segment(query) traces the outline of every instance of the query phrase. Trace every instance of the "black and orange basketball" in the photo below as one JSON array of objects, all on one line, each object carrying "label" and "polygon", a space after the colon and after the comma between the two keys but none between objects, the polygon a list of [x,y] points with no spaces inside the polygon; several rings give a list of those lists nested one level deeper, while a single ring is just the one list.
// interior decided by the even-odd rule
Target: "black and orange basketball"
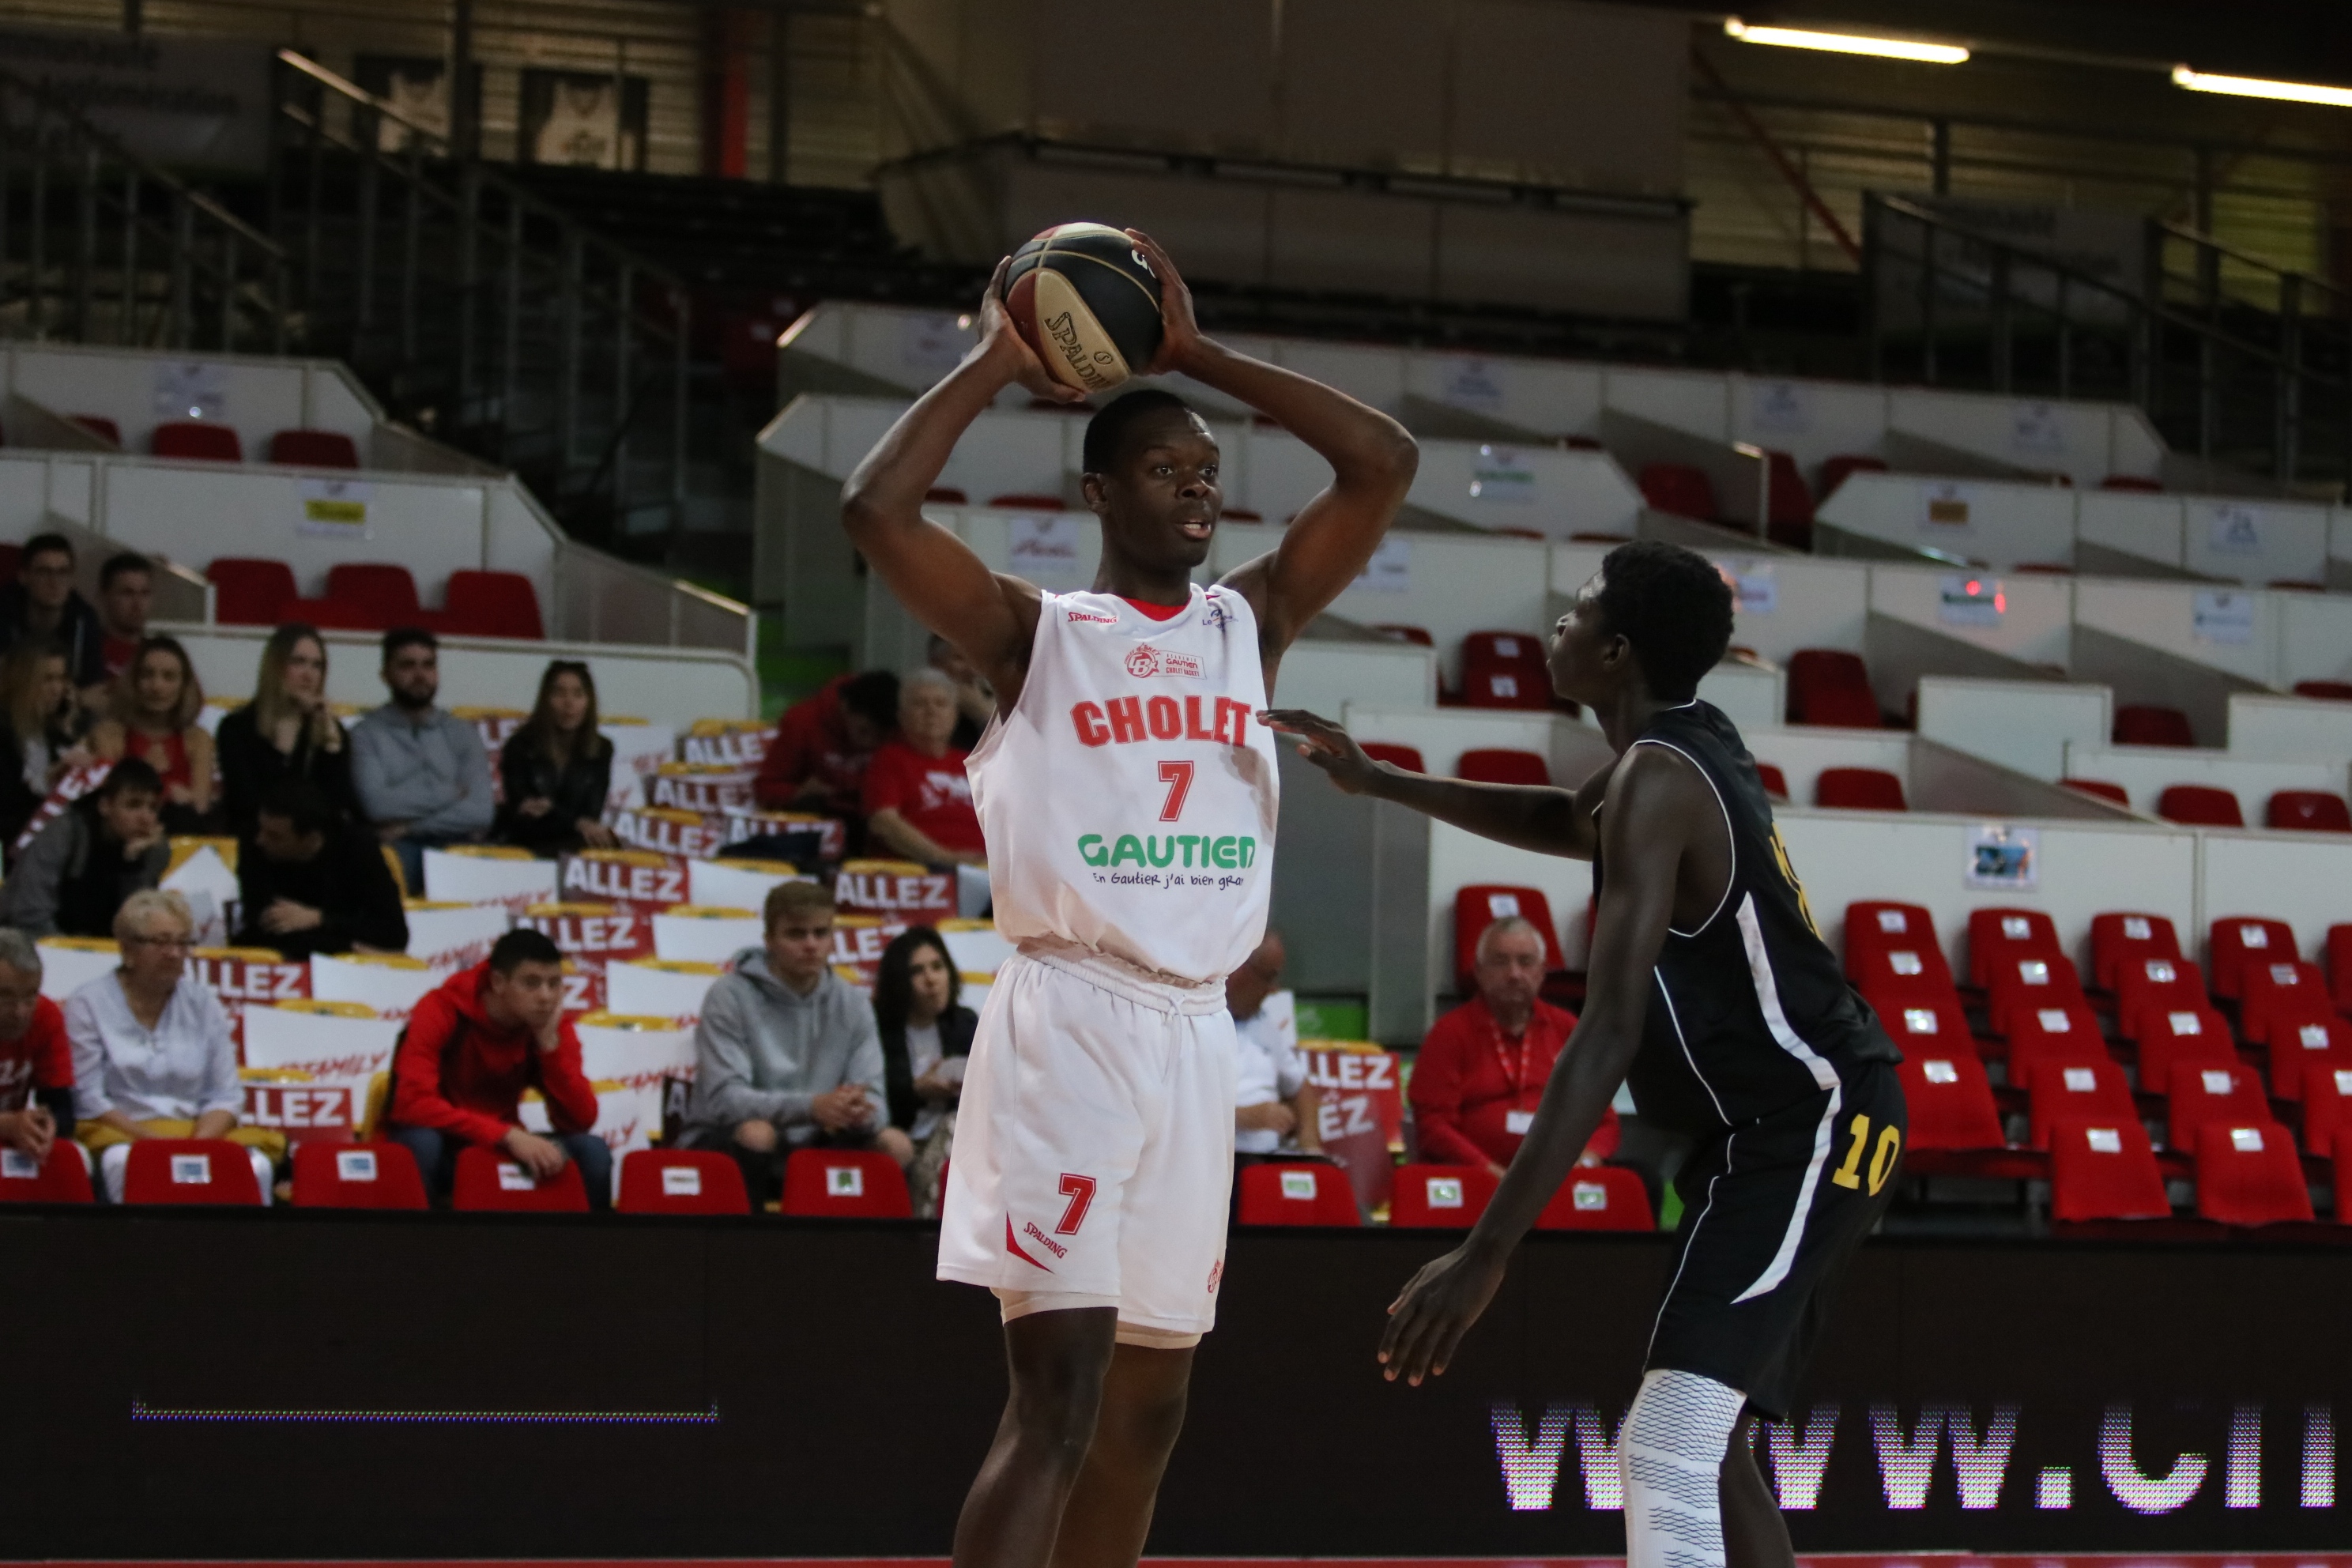
[{"label": "black and orange basketball", "polygon": [[1149,366],[1163,337],[1160,282],[1130,239],[1121,230],[1092,222],[1060,225],[1035,236],[1013,255],[1005,281],[1005,303],[1014,324],[1056,381],[1087,394],[1111,390]]}]

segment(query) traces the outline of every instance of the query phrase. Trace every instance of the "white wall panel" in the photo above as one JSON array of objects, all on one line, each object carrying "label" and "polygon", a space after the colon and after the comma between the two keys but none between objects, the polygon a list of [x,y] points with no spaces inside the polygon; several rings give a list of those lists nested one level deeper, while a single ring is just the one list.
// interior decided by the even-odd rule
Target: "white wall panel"
[{"label": "white wall panel", "polygon": [[1750,753],[1758,763],[1779,766],[1788,784],[1790,803],[1811,806],[1821,772],[1832,767],[1871,768],[1892,773],[1904,784],[1907,800],[1911,791],[1909,769],[1910,736],[1901,732],[1786,727],[1743,733]]},{"label": "white wall panel", "polygon": [[2106,686],[1984,680],[1928,676],[1918,682],[1917,735],[2050,782],[2064,776],[2067,744],[2102,746],[2112,733],[2112,694]]},{"label": "white wall panel", "polygon": [[2293,927],[2303,957],[2322,961],[2326,932],[2330,926],[2352,921],[2352,837],[2332,835],[2213,831],[2202,835],[2200,923],[2193,933],[2185,926],[2180,932],[2185,950],[2204,955],[2212,921],[2228,917],[2252,915],[2282,920]]},{"label": "white wall panel", "polygon": [[2231,755],[2254,760],[2352,762],[2352,702],[2320,701],[2304,698],[2239,693],[2231,695],[2228,704],[2228,750]]},{"label": "white wall panel", "polygon": [[[2162,791],[2174,785],[2200,785],[2228,790],[2237,797],[2244,821],[2252,827],[2261,827],[2271,795],[2282,790],[2309,790],[2344,795],[2348,783],[2346,762],[2255,760],[2226,752],[2191,748],[2112,746],[2069,743],[2066,749],[2066,776],[2105,781],[2124,787],[2134,808],[2154,815]],[[2296,835],[2297,840],[2308,840],[2312,835]]]},{"label": "white wall panel", "polygon": [[[2027,663],[2065,665],[2071,654],[2073,583],[2071,579],[2031,574],[1998,576],[1883,564],[1870,569],[1870,606],[1873,610]],[[1952,579],[1982,584],[1984,590],[1958,612],[1948,612],[1944,591]],[[1977,625],[1974,617],[1988,613],[1981,601],[1990,596],[1996,625]]]},{"label": "white wall panel", "polygon": [[1810,484],[1817,484],[1819,465],[1831,456],[1874,454],[1886,425],[1886,393],[1882,387],[1859,384],[1734,375],[1730,377],[1730,438],[1767,448],[1788,452],[1795,458]]},{"label": "white wall panel", "polygon": [[2278,594],[2244,593],[2252,616],[2251,634],[2243,642],[2227,640],[2235,634],[2216,631],[2210,622],[2200,627],[2197,608],[2200,595],[2212,592],[2190,584],[2084,578],[2075,583],[2075,617],[2078,624],[2162,649],[2181,658],[2264,684],[2276,684],[2274,654],[2282,618]]}]

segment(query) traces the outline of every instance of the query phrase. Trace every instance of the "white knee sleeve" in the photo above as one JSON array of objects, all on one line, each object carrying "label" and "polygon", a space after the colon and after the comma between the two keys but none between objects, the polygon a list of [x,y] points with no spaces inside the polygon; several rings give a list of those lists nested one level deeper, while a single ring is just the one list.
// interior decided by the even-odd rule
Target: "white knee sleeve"
[{"label": "white knee sleeve", "polygon": [[1725,1568],[1719,1499],[1720,1472],[1728,1441],[1746,1400],[1743,1393],[1695,1373],[1654,1369],[1645,1374],[1623,1425],[1619,1449],[1629,1568]]}]

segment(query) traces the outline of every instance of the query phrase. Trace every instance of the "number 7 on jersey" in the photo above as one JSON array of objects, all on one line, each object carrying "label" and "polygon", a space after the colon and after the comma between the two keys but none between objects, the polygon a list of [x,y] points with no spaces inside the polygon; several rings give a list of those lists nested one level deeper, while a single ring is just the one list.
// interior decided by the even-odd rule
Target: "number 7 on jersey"
[{"label": "number 7 on jersey", "polygon": [[1195,764],[1192,761],[1169,761],[1159,763],[1158,778],[1171,788],[1159,818],[1164,822],[1174,822],[1180,819],[1184,804],[1194,777]]}]

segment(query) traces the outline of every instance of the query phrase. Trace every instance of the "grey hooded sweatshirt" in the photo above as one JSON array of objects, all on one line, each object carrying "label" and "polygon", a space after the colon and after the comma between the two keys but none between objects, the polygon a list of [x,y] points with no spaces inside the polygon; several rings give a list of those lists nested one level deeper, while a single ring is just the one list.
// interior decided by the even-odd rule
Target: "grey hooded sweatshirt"
[{"label": "grey hooded sweatshirt", "polygon": [[686,1118],[700,1141],[725,1143],[734,1127],[748,1120],[770,1120],[797,1146],[819,1131],[810,1111],[812,1099],[849,1080],[862,1084],[874,1109],[873,1128],[886,1126],[885,1067],[877,1022],[866,998],[828,971],[807,996],[795,994],[772,973],[764,948],[753,947],[737,954],[732,971],[710,985],[697,1030],[697,1073]]}]

